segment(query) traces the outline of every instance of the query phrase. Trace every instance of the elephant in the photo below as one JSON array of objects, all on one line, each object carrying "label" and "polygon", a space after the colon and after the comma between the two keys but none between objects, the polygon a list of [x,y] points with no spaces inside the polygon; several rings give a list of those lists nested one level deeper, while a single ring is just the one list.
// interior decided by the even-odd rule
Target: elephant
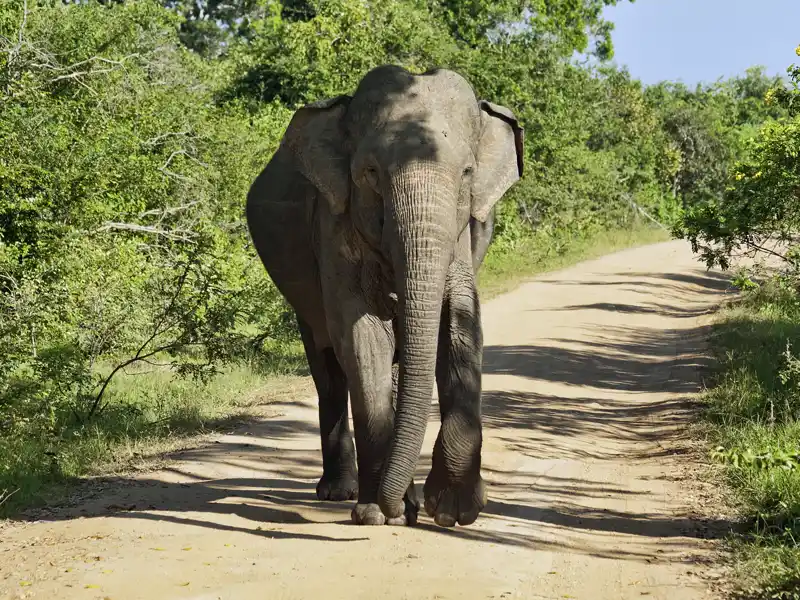
[{"label": "elephant", "polygon": [[[494,205],[523,174],[523,129],[510,109],[478,98],[465,77],[441,67],[418,75],[396,65],[381,65],[364,74],[354,92],[305,105],[294,113],[276,151],[250,187],[246,202],[246,219],[252,243],[271,279],[294,312],[317,393],[323,469],[316,491],[319,500],[357,500],[350,517],[358,525],[414,525],[420,508],[413,481],[429,417],[435,380],[439,397],[441,423],[423,493],[425,510],[439,526],[470,525],[487,505],[487,488],[481,476],[482,423],[481,406],[482,331],[476,275],[492,239]],[[353,411],[353,434],[350,429],[348,409]]]}]

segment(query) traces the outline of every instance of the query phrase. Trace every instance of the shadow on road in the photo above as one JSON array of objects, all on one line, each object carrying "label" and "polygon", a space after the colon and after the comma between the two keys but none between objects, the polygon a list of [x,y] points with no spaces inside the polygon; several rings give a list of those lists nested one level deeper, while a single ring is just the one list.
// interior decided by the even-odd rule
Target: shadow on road
[{"label": "shadow on road", "polygon": [[685,377],[688,371],[708,367],[708,360],[699,349],[708,333],[708,327],[699,327],[689,330],[663,331],[653,330],[616,328],[607,335],[601,330],[589,340],[554,340],[555,345],[489,346],[484,349],[484,373],[511,375],[577,386],[632,392],[662,392],[679,393],[692,392],[697,389],[697,377]]},{"label": "shadow on road", "polygon": [[[714,294],[733,290],[730,276],[719,272],[700,269],[695,269],[687,272],[673,273],[634,272],[630,271],[612,273],[607,275],[616,279],[600,279],[595,281],[539,278],[536,282],[562,286],[566,285],[587,286],[632,286],[650,288],[680,289],[685,292],[685,284],[695,286],[691,293],[710,293]],[[684,284],[679,286],[672,284]]]},{"label": "shadow on road", "polygon": [[594,303],[590,304],[581,304],[571,305],[559,308],[537,309],[540,311],[549,312],[596,310],[633,314],[652,314],[680,318],[693,318],[707,314],[711,314],[714,311],[710,309],[689,309],[658,303],[652,303],[648,305],[639,305],[608,303]]},{"label": "shadow on road", "polygon": [[[578,458],[601,460],[625,458],[631,461],[658,457],[658,441],[669,438],[673,441],[681,435],[680,428],[694,407],[689,400],[667,400],[639,405],[633,402],[598,403],[595,399],[560,397],[518,392],[514,393],[499,392],[485,395],[484,404],[484,426],[493,428],[492,436],[513,446],[515,451],[537,459]],[[630,442],[649,442],[654,448],[647,452],[632,452]],[[527,433],[524,445],[517,442],[518,436],[504,436],[503,431],[521,429]],[[586,437],[586,444],[581,443],[580,436]],[[671,449],[665,452],[671,455],[677,453]]]}]

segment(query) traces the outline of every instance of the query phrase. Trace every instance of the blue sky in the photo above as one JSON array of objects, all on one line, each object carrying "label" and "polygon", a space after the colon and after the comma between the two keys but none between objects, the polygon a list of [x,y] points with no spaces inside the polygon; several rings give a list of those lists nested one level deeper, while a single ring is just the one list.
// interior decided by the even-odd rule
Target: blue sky
[{"label": "blue sky", "polygon": [[612,39],[615,47],[615,62],[627,66],[632,75],[647,84],[668,80],[680,80],[689,85],[743,73],[748,67],[760,64],[766,67],[769,74],[785,75],[786,68],[794,62],[800,62],[794,50],[800,43],[800,0],[637,0],[633,3],[623,0],[618,5],[605,10],[605,17],[616,24]]}]

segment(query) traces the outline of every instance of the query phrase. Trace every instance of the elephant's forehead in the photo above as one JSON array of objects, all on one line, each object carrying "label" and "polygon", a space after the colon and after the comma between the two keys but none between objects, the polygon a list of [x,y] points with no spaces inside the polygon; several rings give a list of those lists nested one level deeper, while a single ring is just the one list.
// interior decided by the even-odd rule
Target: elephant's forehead
[{"label": "elephant's forehead", "polygon": [[421,119],[419,113],[411,113],[395,112],[393,118],[383,122],[362,138],[361,143],[364,151],[376,157],[380,163],[391,170],[416,161],[434,161],[444,166],[448,164],[457,165],[468,159],[473,145],[465,132],[459,132],[450,121],[439,114],[427,113]]},{"label": "elephant's forehead", "polygon": [[445,132],[456,137],[471,137],[472,130],[479,121],[479,115],[474,94],[465,80],[454,73],[444,71],[433,75],[411,76],[404,79],[401,86],[397,81],[374,81],[373,85],[360,87],[352,102],[349,116],[350,124],[356,128],[390,129],[404,123],[414,123],[431,131]]}]

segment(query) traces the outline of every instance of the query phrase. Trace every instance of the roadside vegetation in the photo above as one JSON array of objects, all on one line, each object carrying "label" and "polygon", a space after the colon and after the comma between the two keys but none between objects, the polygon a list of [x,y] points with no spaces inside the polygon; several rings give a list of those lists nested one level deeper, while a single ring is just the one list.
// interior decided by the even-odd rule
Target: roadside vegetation
[{"label": "roadside vegetation", "polygon": [[[292,315],[253,253],[242,217],[247,188],[273,152],[293,111],[304,103],[351,90],[368,68],[393,62],[417,71],[440,65],[463,72],[481,96],[511,107],[526,127],[526,175],[498,206],[496,237],[480,278],[486,297],[506,290],[522,277],[630,245],[663,238],[665,228],[714,223],[713,200],[729,196],[727,174],[758,151],[749,140],[764,126],[760,139],[786,124],[792,100],[780,82],[753,68],[742,76],[695,88],[669,83],[646,87],[613,64],[612,25],[601,18],[602,8],[617,0],[473,0],[238,0],[231,2],[189,0],[65,1],[9,0],[0,4],[0,517],[49,498],[75,478],[129,468],[200,433],[224,427],[281,393],[309,393],[306,367]],[[739,182],[752,180],[756,172],[744,172]]]},{"label": "roadside vegetation", "polygon": [[800,252],[800,160],[800,67],[789,68],[791,85],[767,92],[766,103],[784,109],[784,116],[761,127],[746,144],[745,157],[729,171],[724,194],[694,205],[675,228],[678,234],[691,240],[708,265],[738,270],[735,281],[743,295],[718,316],[711,342],[718,364],[708,393],[706,416],[711,429],[715,458],[723,465],[730,498],[744,520],[744,531],[731,539],[735,554],[735,593],[745,598],[797,600],[800,596]]}]

